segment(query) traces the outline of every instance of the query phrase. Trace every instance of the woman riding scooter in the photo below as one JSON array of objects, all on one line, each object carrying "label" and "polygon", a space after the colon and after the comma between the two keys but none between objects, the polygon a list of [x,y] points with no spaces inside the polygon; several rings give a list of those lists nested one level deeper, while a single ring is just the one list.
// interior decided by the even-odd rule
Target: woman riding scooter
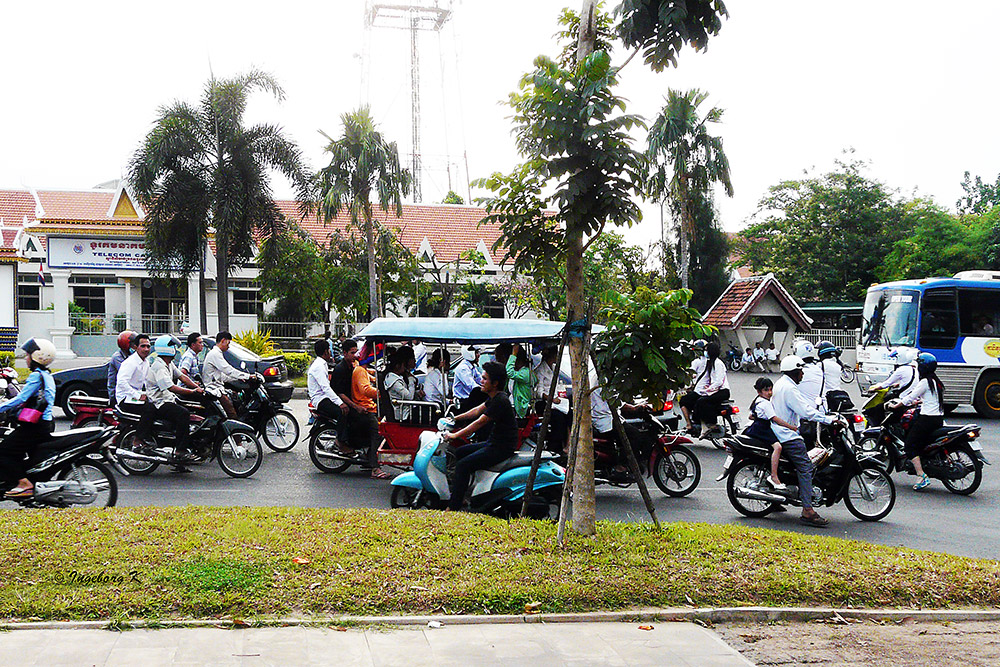
[{"label": "woman riding scooter", "polygon": [[[930,479],[924,472],[919,455],[926,446],[933,442],[935,431],[943,427],[943,413],[940,401],[945,387],[935,374],[937,361],[935,356],[927,352],[917,355],[917,373],[920,380],[902,395],[897,401],[904,406],[920,405],[920,411],[909,428],[904,445],[906,454],[912,461],[915,474],[921,478],[913,487],[915,491],[930,486]],[[890,403],[889,408],[895,407]]]},{"label": "woman riding scooter", "polygon": [[55,399],[55,383],[48,368],[56,355],[56,347],[49,340],[31,338],[23,346],[31,372],[19,394],[12,399],[0,405],[0,414],[20,408],[17,427],[3,442],[0,448],[0,479],[18,479],[17,485],[4,494],[6,498],[26,498],[34,495],[34,484],[26,477],[25,456],[31,454],[40,443],[45,441],[53,431],[54,424],[52,410]]}]

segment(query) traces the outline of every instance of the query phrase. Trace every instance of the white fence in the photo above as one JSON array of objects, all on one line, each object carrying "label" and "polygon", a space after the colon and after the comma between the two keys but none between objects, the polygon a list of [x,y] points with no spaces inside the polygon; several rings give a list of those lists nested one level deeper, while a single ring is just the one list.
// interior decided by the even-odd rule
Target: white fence
[{"label": "white fence", "polygon": [[832,329],[814,329],[806,334],[800,334],[801,337],[814,343],[824,340],[828,340],[838,347],[848,350],[853,350],[856,346],[859,333],[857,329],[850,330]]}]

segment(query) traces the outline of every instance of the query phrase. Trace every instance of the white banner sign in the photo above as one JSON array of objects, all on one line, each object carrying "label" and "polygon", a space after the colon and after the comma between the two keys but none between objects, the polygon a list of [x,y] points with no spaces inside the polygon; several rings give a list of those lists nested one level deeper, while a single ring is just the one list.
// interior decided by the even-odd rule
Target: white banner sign
[{"label": "white banner sign", "polygon": [[143,238],[129,239],[71,237],[57,237],[49,236],[47,240],[48,266],[52,268],[75,268],[98,269],[137,269],[141,270],[146,268],[144,242]]}]

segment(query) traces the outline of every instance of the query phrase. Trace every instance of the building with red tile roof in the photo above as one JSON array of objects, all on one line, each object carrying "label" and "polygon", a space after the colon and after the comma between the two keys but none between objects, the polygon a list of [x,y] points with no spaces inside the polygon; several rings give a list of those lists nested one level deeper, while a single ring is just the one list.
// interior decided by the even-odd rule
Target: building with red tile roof
[{"label": "building with red tile roof", "polygon": [[717,328],[724,340],[738,344],[741,352],[750,346],[743,328],[752,317],[762,320],[767,326],[763,341],[767,345],[773,340],[777,349],[782,353],[789,348],[796,332],[807,332],[811,329],[812,321],[773,274],[761,275],[734,280],[704,316],[702,322]]}]

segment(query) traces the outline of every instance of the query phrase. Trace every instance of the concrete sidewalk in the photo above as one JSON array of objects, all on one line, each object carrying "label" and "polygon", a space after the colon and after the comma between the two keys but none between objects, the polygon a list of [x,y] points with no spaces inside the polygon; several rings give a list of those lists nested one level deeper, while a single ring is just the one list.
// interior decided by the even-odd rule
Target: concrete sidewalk
[{"label": "concrete sidewalk", "polygon": [[440,628],[412,628],[408,629],[300,627],[246,629],[194,628],[115,632],[104,630],[18,630],[0,633],[0,664],[25,666],[140,665],[151,667],[162,665],[398,665],[406,667],[460,665],[594,665],[721,666],[744,667],[751,664],[713,632],[692,623],[596,623],[444,625]]}]

